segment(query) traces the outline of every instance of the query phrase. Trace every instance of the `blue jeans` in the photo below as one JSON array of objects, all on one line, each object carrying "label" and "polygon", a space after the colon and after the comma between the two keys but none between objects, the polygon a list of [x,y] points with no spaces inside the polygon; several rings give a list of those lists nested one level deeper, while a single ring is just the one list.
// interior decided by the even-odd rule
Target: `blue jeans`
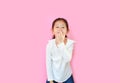
[{"label": "blue jeans", "polygon": [[[74,83],[73,76],[72,75],[64,82],[62,83]],[[53,83],[57,83],[59,82],[53,81]],[[46,83],[51,83],[48,81],[46,81]]]}]

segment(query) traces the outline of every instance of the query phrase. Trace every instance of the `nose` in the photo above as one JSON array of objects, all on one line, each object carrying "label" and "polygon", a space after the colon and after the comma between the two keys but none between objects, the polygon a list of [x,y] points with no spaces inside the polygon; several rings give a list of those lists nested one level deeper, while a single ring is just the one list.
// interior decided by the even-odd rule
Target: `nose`
[{"label": "nose", "polygon": [[62,28],[58,28],[58,31],[62,31]]}]

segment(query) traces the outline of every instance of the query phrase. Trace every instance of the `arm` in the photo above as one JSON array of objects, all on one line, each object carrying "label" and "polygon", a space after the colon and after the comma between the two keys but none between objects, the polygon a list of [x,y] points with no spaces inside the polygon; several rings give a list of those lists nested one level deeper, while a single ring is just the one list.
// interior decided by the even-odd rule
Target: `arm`
[{"label": "arm", "polygon": [[67,47],[63,44],[65,43],[60,43],[58,46],[58,47],[60,50],[62,54],[61,54],[63,58],[65,61],[66,62],[70,62],[72,57],[73,47],[73,43],[68,46],[70,47]]},{"label": "arm", "polygon": [[58,48],[61,53],[61,55],[63,58],[65,62],[70,62],[72,57],[73,45],[73,41],[70,41],[69,46],[69,48],[67,45],[67,48],[65,44],[64,46],[64,42],[68,40],[65,38],[65,34],[61,31],[57,34],[56,35],[56,39],[55,37],[56,43],[56,44]]},{"label": "arm", "polygon": [[51,52],[50,50],[50,46],[51,45],[47,44],[46,51],[46,65],[47,71],[48,81],[52,81],[50,82],[52,83],[53,78],[52,67]]}]

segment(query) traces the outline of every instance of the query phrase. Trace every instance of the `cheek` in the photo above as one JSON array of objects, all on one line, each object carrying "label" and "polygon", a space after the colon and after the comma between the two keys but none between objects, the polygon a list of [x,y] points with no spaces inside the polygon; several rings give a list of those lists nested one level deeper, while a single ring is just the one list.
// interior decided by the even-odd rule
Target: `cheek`
[{"label": "cheek", "polygon": [[57,30],[55,29],[53,29],[52,32],[54,34],[56,34]]},{"label": "cheek", "polygon": [[62,31],[66,34],[67,34],[67,30],[65,29]]},{"label": "cheek", "polygon": [[55,35],[59,33],[56,31],[53,32],[54,36]]}]

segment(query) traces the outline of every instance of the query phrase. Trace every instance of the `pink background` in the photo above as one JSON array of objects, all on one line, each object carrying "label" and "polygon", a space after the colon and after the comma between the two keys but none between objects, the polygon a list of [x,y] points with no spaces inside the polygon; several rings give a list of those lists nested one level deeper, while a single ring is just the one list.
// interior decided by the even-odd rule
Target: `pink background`
[{"label": "pink background", "polygon": [[51,38],[52,34],[51,33],[51,24],[54,19],[58,17],[63,17],[67,19],[69,23],[70,27],[70,32],[68,36],[76,41],[73,58],[71,63],[72,65],[73,72],[75,83],[120,83],[120,4],[119,0],[62,0],[0,0],[0,83],[45,83],[47,76],[46,77],[45,56],[45,49],[47,41]]}]

